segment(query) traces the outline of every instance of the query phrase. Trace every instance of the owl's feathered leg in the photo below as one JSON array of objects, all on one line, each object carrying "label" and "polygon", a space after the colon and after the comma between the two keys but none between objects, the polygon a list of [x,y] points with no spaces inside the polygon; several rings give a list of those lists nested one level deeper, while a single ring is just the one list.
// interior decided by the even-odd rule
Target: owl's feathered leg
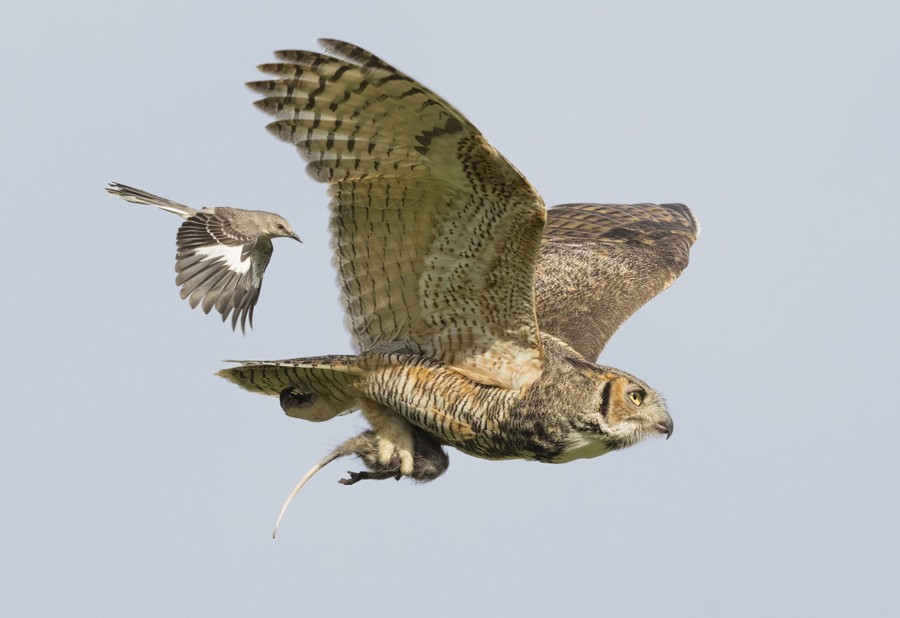
[{"label": "owl's feathered leg", "polygon": [[399,456],[395,451],[386,463],[382,458],[384,440],[370,430],[364,432],[345,441],[317,463],[301,478],[285,501],[279,513],[273,532],[274,538],[288,506],[306,483],[321,469],[338,458],[351,455],[357,455],[370,470],[362,472],[348,472],[349,477],[338,481],[345,485],[351,485],[361,480],[381,480],[389,478],[399,479],[403,476],[407,476],[418,482],[428,482],[440,476],[449,466],[449,458],[439,442],[432,436],[412,426],[411,438],[413,445],[413,466],[410,474],[402,474]]}]

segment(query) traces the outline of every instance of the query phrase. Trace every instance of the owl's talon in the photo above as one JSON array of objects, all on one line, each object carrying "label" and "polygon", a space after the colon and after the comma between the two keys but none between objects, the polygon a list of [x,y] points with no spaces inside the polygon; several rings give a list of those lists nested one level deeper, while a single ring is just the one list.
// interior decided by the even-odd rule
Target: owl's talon
[{"label": "owl's talon", "polygon": [[295,416],[303,418],[303,412],[309,409],[317,400],[317,396],[312,393],[302,393],[292,386],[290,386],[280,391],[279,398],[280,404],[284,412],[290,416]]}]

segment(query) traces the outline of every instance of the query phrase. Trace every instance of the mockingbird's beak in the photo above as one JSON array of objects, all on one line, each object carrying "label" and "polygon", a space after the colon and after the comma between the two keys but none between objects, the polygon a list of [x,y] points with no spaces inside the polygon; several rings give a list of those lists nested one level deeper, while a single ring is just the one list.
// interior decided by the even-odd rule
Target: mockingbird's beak
[{"label": "mockingbird's beak", "polygon": [[301,243],[303,243],[302,239],[295,233],[292,233],[289,237]]}]

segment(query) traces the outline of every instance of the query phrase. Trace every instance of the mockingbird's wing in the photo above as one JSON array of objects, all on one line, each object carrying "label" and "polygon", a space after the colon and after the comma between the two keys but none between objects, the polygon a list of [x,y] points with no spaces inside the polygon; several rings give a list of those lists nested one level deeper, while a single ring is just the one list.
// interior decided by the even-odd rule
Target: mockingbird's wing
[{"label": "mockingbird's wing", "polygon": [[684,204],[565,204],[549,209],[536,271],[535,294],[539,329],[567,342],[588,360],[595,361],[616,329],[641,306],[672,283],[687,266],[690,248],[699,235],[699,224]]},{"label": "mockingbird's wing", "polygon": [[243,331],[248,320],[252,328],[253,310],[258,299],[264,272],[272,254],[272,244],[269,239],[242,233],[235,229],[235,216],[240,216],[236,209],[224,208],[214,208],[201,210],[186,220],[177,231],[176,284],[181,286],[181,299],[188,299],[192,308],[199,305],[206,314],[214,307],[222,316],[223,322],[231,312],[231,322],[234,330],[239,320]]}]

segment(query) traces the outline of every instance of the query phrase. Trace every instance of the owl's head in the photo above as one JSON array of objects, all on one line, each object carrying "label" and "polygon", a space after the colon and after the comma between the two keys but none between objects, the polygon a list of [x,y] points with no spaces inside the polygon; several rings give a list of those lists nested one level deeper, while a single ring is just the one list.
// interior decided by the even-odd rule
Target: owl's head
[{"label": "owl's head", "polygon": [[650,436],[657,435],[672,436],[673,422],[663,398],[658,392],[641,380],[618,369],[575,360],[570,358],[569,362],[582,365],[579,372],[584,379],[589,377],[594,386],[594,396],[583,402],[573,426],[574,431],[569,436],[569,446],[555,461],[559,463],[576,459],[596,457],[610,451],[628,447]]},{"label": "owl's head", "polygon": [[659,393],[637,378],[617,369],[606,367],[598,367],[603,373],[600,389],[599,412],[598,424],[612,443],[612,448],[623,448],[634,444],[651,435],[660,434],[670,437],[673,431],[673,422],[663,398]]}]

